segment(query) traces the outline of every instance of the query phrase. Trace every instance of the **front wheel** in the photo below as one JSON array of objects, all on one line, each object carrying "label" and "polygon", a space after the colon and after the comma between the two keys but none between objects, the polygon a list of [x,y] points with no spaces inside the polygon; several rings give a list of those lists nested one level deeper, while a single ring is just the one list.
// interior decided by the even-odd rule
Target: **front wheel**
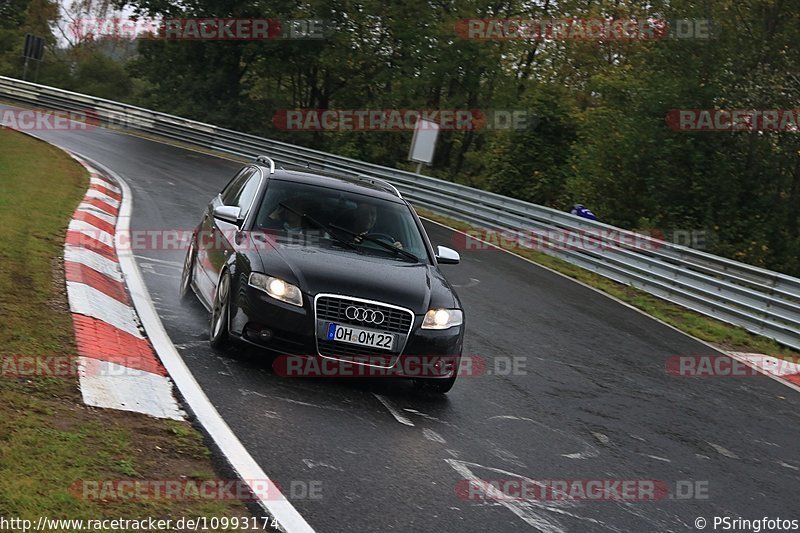
[{"label": "front wheel", "polygon": [[209,341],[212,348],[219,349],[227,347],[230,343],[229,336],[230,283],[230,279],[226,271],[222,273],[217,288],[211,314]]},{"label": "front wheel", "polygon": [[191,286],[193,279],[193,272],[196,253],[194,239],[191,240],[184,262],[180,284],[179,293],[180,302],[185,302],[189,300],[193,293]]}]

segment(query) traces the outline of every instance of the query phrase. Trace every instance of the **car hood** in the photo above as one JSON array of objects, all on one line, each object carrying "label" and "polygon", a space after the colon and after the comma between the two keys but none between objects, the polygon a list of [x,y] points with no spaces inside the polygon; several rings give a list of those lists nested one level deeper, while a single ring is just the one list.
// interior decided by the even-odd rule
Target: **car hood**
[{"label": "car hood", "polygon": [[361,254],[352,251],[300,246],[294,247],[279,247],[258,251],[263,273],[279,277],[297,285],[305,293],[312,297],[321,293],[330,293],[350,296],[384,302],[409,308],[416,314],[423,314],[430,308],[444,307],[449,308],[460,307],[452,289],[436,266]]}]

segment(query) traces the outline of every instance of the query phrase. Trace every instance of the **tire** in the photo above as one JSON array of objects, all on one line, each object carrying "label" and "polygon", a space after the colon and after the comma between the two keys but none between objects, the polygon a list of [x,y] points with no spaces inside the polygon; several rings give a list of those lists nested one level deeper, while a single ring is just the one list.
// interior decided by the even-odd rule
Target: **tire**
[{"label": "tire", "polygon": [[230,301],[230,278],[227,271],[223,271],[215,295],[214,301],[212,307],[209,329],[209,342],[212,348],[217,349],[221,349],[230,346],[229,325]]},{"label": "tire", "polygon": [[457,378],[457,372],[452,377],[444,379],[416,379],[412,380],[413,387],[422,392],[437,394],[445,394],[453,388]]},{"label": "tire", "polygon": [[181,302],[184,303],[191,299],[193,295],[193,290],[191,286],[193,279],[194,262],[196,257],[196,252],[194,239],[191,240],[184,262],[179,290],[179,297]]}]

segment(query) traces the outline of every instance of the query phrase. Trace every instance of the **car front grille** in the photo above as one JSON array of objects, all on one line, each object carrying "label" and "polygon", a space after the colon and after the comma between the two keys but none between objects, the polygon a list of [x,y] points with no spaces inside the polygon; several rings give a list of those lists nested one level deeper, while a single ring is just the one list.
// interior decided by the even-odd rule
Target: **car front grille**
[{"label": "car front grille", "polygon": [[[333,341],[317,337],[318,354],[328,357],[384,367],[389,367],[393,365],[397,356],[401,353],[411,329],[414,316],[411,311],[387,306],[372,302],[366,302],[338,296],[319,296],[316,301],[316,318],[318,323],[330,323],[345,324],[368,329],[398,334],[398,338],[393,351],[384,350],[351,344]],[[376,325],[372,323],[346,318],[345,311],[350,305],[365,309],[380,311],[384,314],[384,321],[380,324]]]},{"label": "car front grille", "polygon": [[[370,303],[338,297],[324,296],[318,298],[316,304],[317,319],[394,333],[408,335],[413,318],[413,314],[409,311],[394,308],[374,303]],[[384,314],[384,320],[381,324],[377,325],[362,321],[348,319],[345,314],[345,309],[350,306],[354,306],[365,309],[380,311]]]}]

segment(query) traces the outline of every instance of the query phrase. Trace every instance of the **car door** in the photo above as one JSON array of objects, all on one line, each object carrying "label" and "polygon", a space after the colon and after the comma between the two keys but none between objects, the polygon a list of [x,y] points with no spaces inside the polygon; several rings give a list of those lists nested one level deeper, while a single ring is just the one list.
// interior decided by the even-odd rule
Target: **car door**
[{"label": "car door", "polygon": [[214,275],[215,270],[212,263],[215,248],[219,246],[219,228],[213,214],[215,208],[224,204],[225,199],[230,200],[239,194],[244,185],[254,172],[253,167],[248,166],[240,170],[217,196],[207,205],[199,230],[197,238],[197,253],[195,265],[195,284],[205,300],[210,303],[217,283],[218,275]]},{"label": "car door", "polygon": [[[250,212],[262,178],[262,173],[258,167],[250,166],[242,170],[229,185],[210,203],[206,216],[208,227],[207,239],[204,248],[203,267],[206,273],[209,284],[206,294],[209,302],[213,302],[214,293],[221,272],[234,250],[233,240]],[[220,206],[234,206],[240,209],[239,223],[235,224],[213,216],[214,208]]]}]

